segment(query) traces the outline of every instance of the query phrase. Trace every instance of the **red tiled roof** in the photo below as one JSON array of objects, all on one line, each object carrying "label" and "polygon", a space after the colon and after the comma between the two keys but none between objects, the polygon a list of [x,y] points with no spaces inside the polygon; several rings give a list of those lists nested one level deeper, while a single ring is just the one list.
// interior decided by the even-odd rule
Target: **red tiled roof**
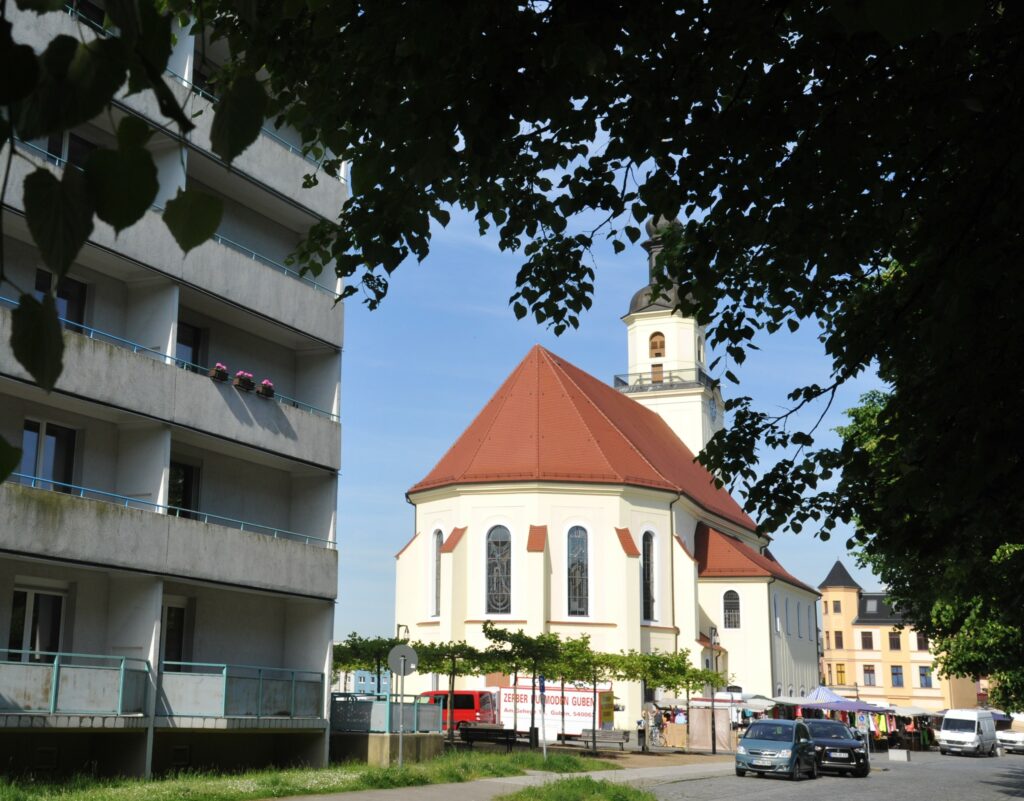
[{"label": "red tiled roof", "polygon": [[705,648],[709,648],[713,650],[722,651],[726,650],[720,645],[712,645],[710,638],[706,635],[700,632],[697,642],[700,645]]},{"label": "red tiled roof", "polygon": [[533,348],[429,474],[409,490],[410,494],[433,488],[470,483],[545,481],[631,485],[682,493],[703,509],[752,532],[757,527],[725,490],[715,486],[711,474],[694,460],[694,456],[659,415],[541,347]]},{"label": "red tiled roof", "polygon": [[722,533],[699,522],[695,535],[695,552],[699,578],[722,577],[773,577],[815,594],[819,593],[786,571],[767,549],[761,554],[735,537]]},{"label": "red tiled roof", "polygon": [[527,543],[527,552],[544,552],[546,546],[547,534],[547,525],[536,526],[532,525],[530,527]]},{"label": "red tiled roof", "polygon": [[615,528],[621,546],[627,557],[639,557],[640,553],[628,528]]},{"label": "red tiled roof", "polygon": [[442,553],[451,553],[456,548],[467,529],[466,527],[455,527],[452,531],[448,538],[442,545],[441,550]]}]

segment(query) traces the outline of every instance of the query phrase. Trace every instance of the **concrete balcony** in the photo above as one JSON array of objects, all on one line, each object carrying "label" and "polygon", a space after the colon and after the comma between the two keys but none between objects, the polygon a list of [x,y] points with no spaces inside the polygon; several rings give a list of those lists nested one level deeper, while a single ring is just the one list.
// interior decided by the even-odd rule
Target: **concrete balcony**
[{"label": "concrete balcony", "polygon": [[45,484],[35,489],[30,478],[0,484],[0,509],[5,510],[0,526],[0,550],[180,578],[218,582],[243,587],[295,594],[298,588],[309,597],[327,599],[336,598],[337,554],[332,542],[242,521],[193,512],[197,519],[176,516],[171,508],[139,499],[68,485]]},{"label": "concrete balcony", "polygon": [[143,715],[146,711],[146,699],[150,676],[150,665],[144,660],[119,656],[61,653],[7,651],[5,660],[0,662],[0,715],[44,714],[49,715]]},{"label": "concrete balcony", "polygon": [[[285,396],[268,400],[251,392],[238,391],[228,382],[215,381],[191,369],[185,369],[172,358],[129,341],[77,324],[78,331],[64,330],[64,368],[55,390],[175,424],[334,470],[340,467],[340,426],[336,415]],[[0,374],[31,382],[31,378],[14,356],[9,343],[12,322],[11,309],[0,304]]]},{"label": "concrete balcony", "polygon": [[706,387],[711,388],[715,385],[713,379],[701,368],[658,371],[652,372],[614,375],[613,387],[623,393],[642,393],[672,390],[689,387]]},{"label": "concrete balcony", "polygon": [[[303,189],[303,175],[317,170],[317,165],[304,157],[299,150],[284,140],[268,125],[254,143],[232,163],[231,168],[305,208],[311,216],[333,219],[339,213],[347,192],[344,182],[321,173],[317,187]],[[9,11],[17,41],[30,45],[40,53],[55,36],[62,35],[89,39],[103,34],[99,28],[70,9],[65,13],[51,13],[37,14],[15,8]],[[187,77],[168,73],[164,80],[196,127],[187,137],[190,144],[212,159],[219,161],[210,148],[210,133],[213,117],[211,100],[193,91]],[[154,95],[150,90],[130,95],[124,94],[117,100],[126,108],[160,126],[176,132],[175,126],[160,111]]]},{"label": "concrete balcony", "polygon": [[163,665],[156,715],[163,717],[242,718],[299,718],[324,719],[324,675],[316,672],[264,667],[203,663],[169,662]]}]

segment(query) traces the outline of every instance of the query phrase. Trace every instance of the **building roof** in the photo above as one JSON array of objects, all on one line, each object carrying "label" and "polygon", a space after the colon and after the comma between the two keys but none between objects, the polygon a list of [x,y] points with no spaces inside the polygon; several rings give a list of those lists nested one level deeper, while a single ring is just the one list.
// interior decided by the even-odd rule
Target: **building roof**
[{"label": "building roof", "polygon": [[857,617],[853,622],[854,625],[889,625],[898,626],[904,624],[903,616],[888,603],[885,593],[864,593],[860,594]]},{"label": "building roof", "polygon": [[452,553],[458,545],[467,530],[467,527],[455,527],[440,549],[442,553]]},{"label": "building roof", "polygon": [[816,591],[786,571],[767,549],[761,554],[735,537],[718,531],[700,522],[697,527],[695,535],[695,552],[699,578],[719,578],[772,577],[817,595]]},{"label": "building roof", "polygon": [[616,527],[615,530],[621,546],[624,552],[627,557],[639,557],[641,554],[634,541],[631,533],[628,528],[620,528]]},{"label": "building roof", "polygon": [[717,515],[744,529],[755,532],[756,526],[724,488],[716,487],[712,477],[659,415],[540,346],[534,346],[440,461],[409,493],[460,484],[539,481],[628,485],[681,493],[707,512]]},{"label": "building roof", "polygon": [[530,525],[527,543],[527,552],[538,552],[542,553],[545,551],[548,531],[546,525]]},{"label": "building roof", "polygon": [[830,588],[849,588],[862,589],[852,577],[840,560],[837,560],[824,580],[818,585],[819,589]]}]

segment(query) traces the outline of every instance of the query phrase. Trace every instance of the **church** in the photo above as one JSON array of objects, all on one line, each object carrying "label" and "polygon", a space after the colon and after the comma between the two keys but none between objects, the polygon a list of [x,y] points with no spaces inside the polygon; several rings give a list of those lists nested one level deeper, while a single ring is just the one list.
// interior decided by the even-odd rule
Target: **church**
[{"label": "church", "polygon": [[[432,470],[407,492],[415,511],[415,535],[396,556],[396,621],[408,627],[412,641],[465,641],[484,648],[483,621],[530,633],[551,632],[565,638],[587,634],[595,651],[688,651],[695,666],[715,667],[743,692],[771,696],[803,694],[819,684],[816,591],[786,571],[768,550],[769,542],[738,504],[693,457],[724,424],[720,393],[707,372],[703,327],[675,311],[675,294],[657,297],[649,285],[633,295],[626,316],[628,371],[608,385],[540,346],[534,346]],[[639,684],[615,684],[617,728],[632,727],[640,716],[644,689]],[[436,687],[437,677],[413,675],[407,682],[407,693]],[[656,228],[649,223],[647,248],[652,272],[659,248]],[[459,688],[483,688],[489,679],[472,677],[457,680]]]}]

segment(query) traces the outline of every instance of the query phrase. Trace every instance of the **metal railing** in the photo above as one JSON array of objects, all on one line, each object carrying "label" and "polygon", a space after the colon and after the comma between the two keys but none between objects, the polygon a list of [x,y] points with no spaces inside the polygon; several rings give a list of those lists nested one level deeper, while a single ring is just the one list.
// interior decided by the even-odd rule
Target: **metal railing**
[{"label": "metal railing", "polygon": [[133,497],[17,472],[12,472],[7,480],[31,488],[58,492],[81,498],[103,502],[129,509],[149,511],[209,524],[214,524],[250,533],[260,534],[274,538],[295,541],[328,549],[335,549],[335,543],[329,540],[274,527],[192,509],[157,503]]},{"label": "metal railing", "polygon": [[375,732],[392,733],[402,728],[405,732],[442,731],[442,708],[438,705],[432,704],[429,698],[421,695],[381,693],[345,693],[337,692],[331,694],[331,731]]},{"label": "metal railing", "polygon": [[[5,659],[0,660],[0,712],[40,712],[52,714],[83,714],[136,715],[145,713],[145,702],[151,669],[148,660],[125,656],[7,649]],[[22,676],[15,677],[14,686],[8,687],[4,674],[50,671],[48,690],[44,681],[23,680]],[[61,679],[82,671],[90,671],[65,682]],[[115,686],[109,676],[113,671],[117,673]],[[113,703],[104,706],[103,700],[109,698]],[[88,703],[97,699],[100,703]]]},{"label": "metal railing", "polygon": [[[138,353],[148,354],[158,361],[170,362],[182,369],[199,374],[209,374],[210,368],[184,360],[132,341],[63,317],[57,317],[65,328],[81,335]],[[334,413],[275,391],[271,398],[282,405],[296,408],[338,423],[340,417]],[[6,306],[13,309],[20,305],[17,300],[0,295],[0,306]]]},{"label": "metal railing", "polygon": [[161,666],[160,715],[201,717],[308,718],[323,719],[324,672],[220,663],[164,661]]},{"label": "metal railing", "polygon": [[621,392],[631,393],[661,391],[686,386],[702,386],[713,388],[716,382],[701,368],[688,368],[688,369],[614,375],[613,386]]}]

